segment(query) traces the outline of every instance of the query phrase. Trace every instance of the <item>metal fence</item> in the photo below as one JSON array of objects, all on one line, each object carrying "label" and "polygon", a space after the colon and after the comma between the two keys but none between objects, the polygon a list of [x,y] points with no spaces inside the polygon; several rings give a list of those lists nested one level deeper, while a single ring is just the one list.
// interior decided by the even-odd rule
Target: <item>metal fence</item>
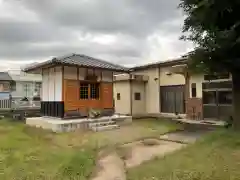
[{"label": "metal fence", "polygon": [[0,110],[10,110],[27,109],[40,109],[41,105],[41,101],[34,101],[30,100],[26,101],[23,101],[22,98],[13,98],[11,99],[0,99]]},{"label": "metal fence", "polygon": [[11,100],[9,99],[0,99],[0,109],[2,110],[6,110],[11,109]]}]

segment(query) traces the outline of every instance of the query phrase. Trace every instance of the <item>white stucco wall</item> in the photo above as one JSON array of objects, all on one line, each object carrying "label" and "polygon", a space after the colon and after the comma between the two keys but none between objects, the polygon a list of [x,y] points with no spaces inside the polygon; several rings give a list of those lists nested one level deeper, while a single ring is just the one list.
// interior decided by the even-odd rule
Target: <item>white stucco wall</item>
[{"label": "white stucco wall", "polygon": [[48,69],[44,69],[42,73],[42,100],[44,101],[48,101],[49,99],[49,89],[48,91],[49,87],[49,71]]},{"label": "white stucco wall", "polygon": [[56,67],[55,70],[55,101],[62,101],[62,92],[63,88],[62,81],[62,67]]},{"label": "white stucco wall", "polygon": [[[130,114],[131,112],[130,99],[130,85],[129,81],[117,81],[119,82],[114,82],[113,88],[114,94],[114,98],[115,112],[121,114]],[[117,100],[117,94],[120,93],[120,100]]]},{"label": "white stucco wall", "polygon": [[150,69],[139,70],[134,72],[134,74],[146,75],[150,77],[149,78],[148,82],[146,82],[145,92],[146,98],[146,113],[159,113],[160,111],[160,103],[159,95],[160,97],[159,90],[160,86],[159,85],[159,68],[148,68]]},{"label": "white stucco wall", "polygon": [[60,67],[53,67],[55,68],[44,69],[42,75],[43,73],[42,82],[42,100],[45,101],[62,101],[62,68]]},{"label": "white stucco wall", "polygon": [[160,70],[160,76],[159,80],[160,86],[165,86],[180,85],[184,85],[185,83],[185,79],[183,75],[177,74],[170,74],[170,75],[168,74],[170,71],[168,67],[161,67]]},{"label": "white stucco wall", "polygon": [[191,86],[192,88],[192,83],[196,83],[196,97],[198,98],[202,98],[202,84],[204,81],[204,76],[201,74],[197,75],[191,75],[189,81],[189,93],[190,93],[189,97],[192,98],[192,95],[191,88],[192,90]]},{"label": "white stucco wall", "polygon": [[48,98],[49,96],[49,101],[55,101],[55,75],[54,68],[49,68],[49,78],[48,85],[49,89],[48,87],[49,92],[48,95],[49,93]]},{"label": "white stucco wall", "polygon": [[[146,113],[146,109],[145,92],[145,86],[144,82],[132,82],[132,114],[136,115],[139,114],[139,115],[144,114]],[[141,99],[139,100],[135,100],[135,93],[140,93]]]}]

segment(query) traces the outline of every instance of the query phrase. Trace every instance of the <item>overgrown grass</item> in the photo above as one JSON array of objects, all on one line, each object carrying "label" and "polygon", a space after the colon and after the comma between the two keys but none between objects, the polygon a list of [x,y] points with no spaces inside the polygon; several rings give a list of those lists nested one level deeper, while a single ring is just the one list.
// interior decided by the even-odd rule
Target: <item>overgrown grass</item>
[{"label": "overgrown grass", "polygon": [[163,158],[156,159],[147,163],[143,164],[128,171],[128,180],[148,180],[152,179],[157,180],[231,180],[236,180],[240,179],[240,132],[226,131],[221,130],[214,133],[208,136],[202,140],[193,145],[188,146],[188,147]]},{"label": "overgrown grass", "polygon": [[178,126],[168,123],[149,119],[134,121],[132,125],[115,130],[95,133],[91,132],[77,132],[57,134],[40,129],[28,127],[21,123],[8,121],[4,120],[0,121],[0,179],[6,180],[15,179],[23,180],[24,179],[54,179],[58,180],[65,179],[79,179],[83,180],[88,179],[95,165],[96,158],[99,148],[107,146],[114,146],[118,144],[133,141],[141,138],[155,136],[176,129]]}]

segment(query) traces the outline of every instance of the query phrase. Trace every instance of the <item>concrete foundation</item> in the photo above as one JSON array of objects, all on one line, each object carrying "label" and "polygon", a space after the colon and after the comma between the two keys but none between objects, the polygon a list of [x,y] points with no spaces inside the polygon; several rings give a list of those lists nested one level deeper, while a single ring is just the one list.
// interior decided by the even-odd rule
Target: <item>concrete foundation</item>
[{"label": "concrete foundation", "polygon": [[[26,120],[26,124],[34,127],[41,128],[53,131],[54,132],[69,132],[77,130],[77,129],[86,130],[92,129],[94,123],[95,124],[109,124],[106,122],[112,122],[112,121],[117,125],[119,126],[131,123],[132,121],[132,117],[130,116],[112,115],[114,116],[109,116],[91,119],[92,118],[85,118],[69,120],[64,120],[56,118],[50,117],[41,117],[27,118]],[[100,126],[98,127],[97,128],[100,130],[107,130],[111,129],[111,128],[107,126],[103,128],[105,126]],[[97,131],[95,126],[94,131]]]}]

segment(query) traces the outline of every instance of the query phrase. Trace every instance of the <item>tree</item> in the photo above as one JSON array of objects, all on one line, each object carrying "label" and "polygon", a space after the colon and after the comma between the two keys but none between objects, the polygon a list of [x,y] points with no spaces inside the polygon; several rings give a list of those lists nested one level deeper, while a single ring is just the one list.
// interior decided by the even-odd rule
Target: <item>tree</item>
[{"label": "tree", "polygon": [[240,14],[240,0],[181,0],[179,7],[182,8],[186,16],[184,22],[182,39],[192,41],[196,46],[195,50],[189,54],[189,56],[191,67],[200,67],[211,72],[226,71],[232,73],[233,93],[233,123],[235,128],[240,128]]}]

